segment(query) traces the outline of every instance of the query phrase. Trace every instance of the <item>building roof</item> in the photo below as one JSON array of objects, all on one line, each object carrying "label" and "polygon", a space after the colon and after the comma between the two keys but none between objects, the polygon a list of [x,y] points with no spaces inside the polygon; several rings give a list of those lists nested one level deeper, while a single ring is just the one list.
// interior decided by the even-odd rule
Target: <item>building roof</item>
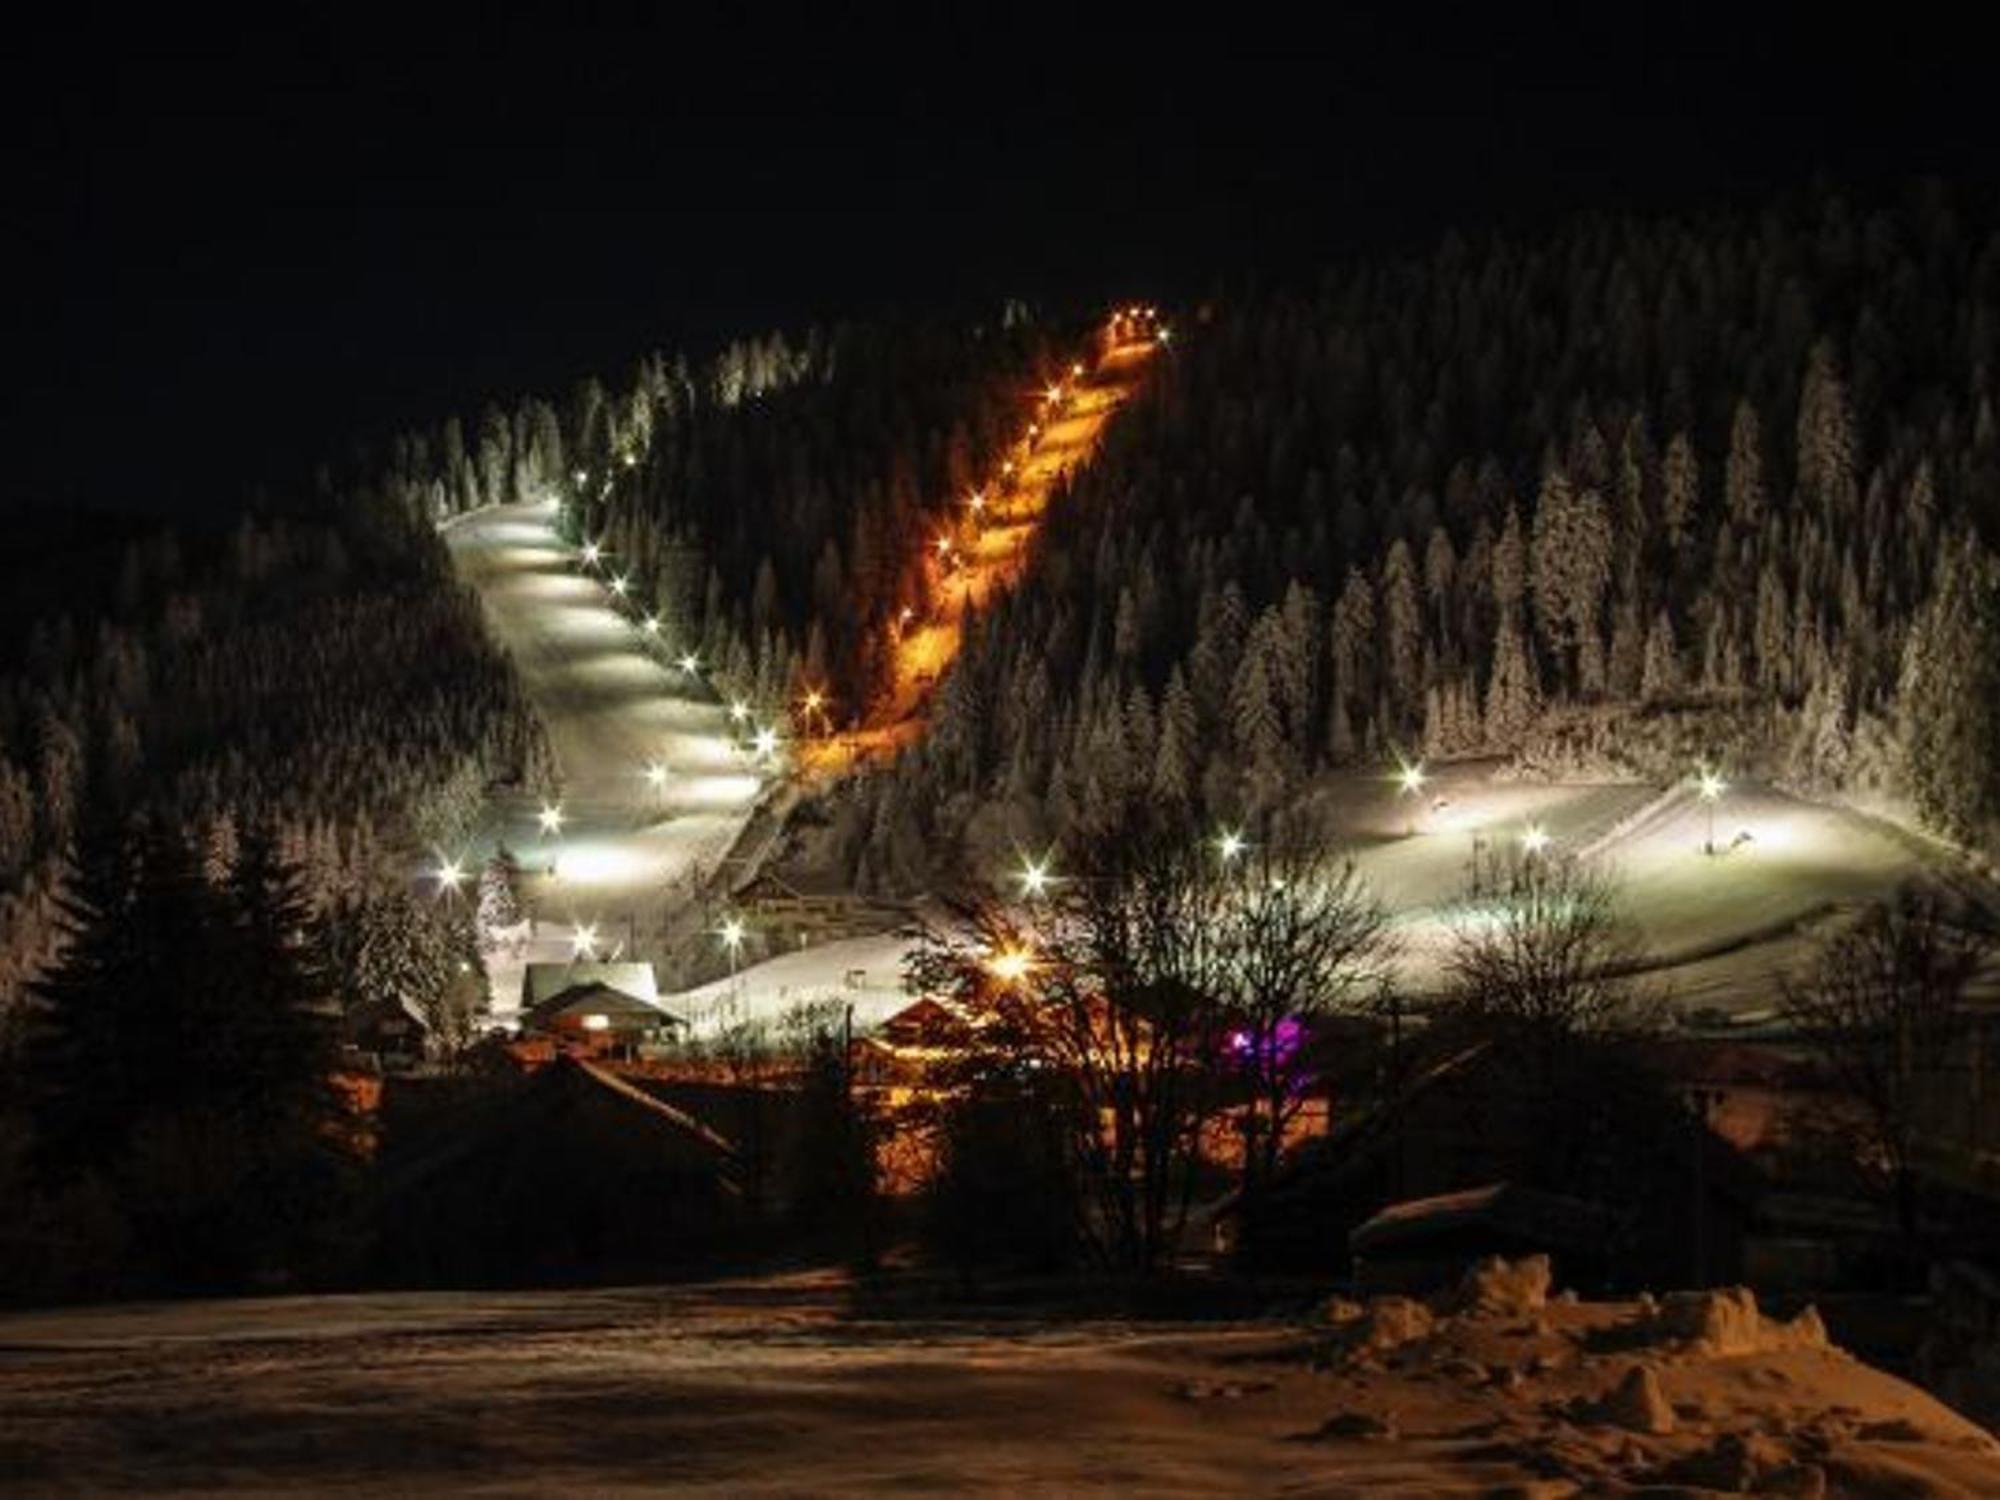
[{"label": "building roof", "polygon": [[386,1183],[392,1193],[405,1191],[483,1149],[518,1139],[561,1144],[569,1139],[577,1120],[572,1105],[581,1103],[597,1107],[625,1133],[639,1133],[687,1163],[727,1173],[734,1169],[735,1147],[710,1126],[670,1104],[648,1094],[610,1072],[578,1058],[562,1056],[492,1097],[484,1098],[459,1113],[435,1133],[428,1149],[398,1165]]},{"label": "building roof", "polygon": [[531,1010],[556,995],[579,986],[600,985],[645,1002],[657,1002],[658,994],[652,964],[643,962],[573,962],[569,963],[530,963],[525,967],[521,1005],[524,1011]]},{"label": "building roof", "polygon": [[1472,1227],[1546,1244],[1548,1248],[1593,1248],[1601,1242],[1608,1217],[1601,1207],[1583,1200],[1504,1182],[1461,1191],[1391,1204],[1349,1233],[1349,1246],[1356,1254],[1380,1254],[1402,1248],[1419,1248],[1425,1243]]}]

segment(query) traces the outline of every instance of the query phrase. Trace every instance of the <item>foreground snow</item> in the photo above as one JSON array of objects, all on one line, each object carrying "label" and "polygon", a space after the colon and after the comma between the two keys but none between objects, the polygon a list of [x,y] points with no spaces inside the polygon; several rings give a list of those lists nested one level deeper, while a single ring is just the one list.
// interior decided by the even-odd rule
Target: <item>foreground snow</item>
[{"label": "foreground snow", "polygon": [[367,1295],[78,1310],[0,1318],[0,1466],[9,1494],[524,1495],[975,1493],[1446,1495],[1698,1494],[1754,1488],[1764,1493],[1938,1497],[2000,1494],[2000,1451],[1989,1436],[1916,1390],[1823,1345],[1808,1324],[1776,1325],[1702,1298],[1683,1308],[1498,1299],[1449,1314],[1387,1301],[1308,1319],[1207,1324],[1068,1321],[1030,1309],[861,1315],[838,1277],[815,1275],[703,1286],[552,1293]]}]

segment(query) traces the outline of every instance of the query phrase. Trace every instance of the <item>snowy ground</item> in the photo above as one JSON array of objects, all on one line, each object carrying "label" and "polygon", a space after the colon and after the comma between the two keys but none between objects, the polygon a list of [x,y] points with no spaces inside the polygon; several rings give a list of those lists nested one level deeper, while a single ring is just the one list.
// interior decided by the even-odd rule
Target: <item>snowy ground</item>
[{"label": "snowy ground", "polygon": [[[527,891],[541,917],[536,940],[524,956],[501,958],[490,966],[497,1009],[504,1014],[518,996],[522,961],[569,958],[573,926],[595,927],[605,955],[622,942],[649,957],[674,889],[724,856],[766,783],[732,737],[726,709],[706,683],[671,665],[680,644],[645,637],[598,576],[584,571],[554,532],[555,504],[494,507],[453,522],[445,536],[459,571],[480,593],[491,629],[511,655],[548,730],[560,769],[564,820],[559,837],[544,836],[537,823],[538,801],[497,805],[481,838],[461,854],[477,860],[503,838],[535,875]],[[648,765],[665,767],[664,786],[648,784]]]},{"label": "snowy ground", "polygon": [[[1323,807],[1349,838],[1360,874],[1393,913],[1403,982],[1421,992],[1439,982],[1441,960],[1463,920],[1475,840],[1483,841],[1486,859],[1516,857],[1530,828],[1546,836],[1548,851],[1575,853],[1612,878],[1643,956],[1678,1008],[1757,1012],[1775,1003],[1777,975],[1800,961],[1824,918],[1912,883],[1942,879],[1940,858],[1919,840],[1871,819],[1755,785],[1731,785],[1716,807],[1714,856],[1707,854],[1708,810],[1691,789],[1623,783],[1553,785],[1492,779],[1490,765],[1436,767],[1419,798],[1402,795],[1393,777],[1343,777],[1322,789]],[[784,955],[665,1002],[705,1025],[729,1014],[775,1019],[802,1002],[826,998],[853,1001],[857,1025],[870,1024],[902,1003],[896,980],[906,943],[889,933]]]},{"label": "snowy ground", "polygon": [[1517,858],[1531,829],[1547,837],[1547,850],[1575,854],[1614,881],[1622,910],[1649,961],[1680,1003],[1752,1010],[1772,1002],[1775,974],[1796,960],[1815,923],[1837,910],[1887,894],[1902,884],[1933,878],[1935,863],[1914,839],[1853,813],[1752,784],[1731,785],[1714,807],[1714,855],[1708,854],[1709,809],[1690,786],[1667,788],[1637,784],[1553,785],[1492,780],[1484,766],[1440,767],[1417,797],[1403,796],[1392,779],[1350,781],[1341,800],[1341,821],[1356,832],[1359,871],[1397,914],[1410,983],[1423,988],[1436,980],[1438,960],[1459,924],[1476,840],[1487,857]]},{"label": "snowy ground", "polygon": [[1466,1312],[1438,1323],[1408,1303],[1345,1309],[1340,1320],[1192,1323],[1079,1320],[1028,1307],[858,1312],[838,1277],[810,1274],[703,1286],[509,1294],[390,1294],[84,1309],[0,1317],[0,1489],[11,1495],[759,1495],[1111,1493],[1385,1496],[1759,1493],[1936,1497],[2000,1494],[1994,1440],[1917,1390],[1820,1344],[1809,1328],[1723,1321],[1706,1347],[1668,1336],[1635,1304],[1565,1303]]},{"label": "snowy ground", "polygon": [[785,954],[746,968],[737,974],[661,999],[671,1012],[690,1022],[693,1035],[703,1038],[739,1020],[777,1021],[801,1007],[830,1002],[853,1007],[853,1025],[864,1029],[874,1026],[910,1002],[901,975],[907,940],[893,932],[841,940]]}]

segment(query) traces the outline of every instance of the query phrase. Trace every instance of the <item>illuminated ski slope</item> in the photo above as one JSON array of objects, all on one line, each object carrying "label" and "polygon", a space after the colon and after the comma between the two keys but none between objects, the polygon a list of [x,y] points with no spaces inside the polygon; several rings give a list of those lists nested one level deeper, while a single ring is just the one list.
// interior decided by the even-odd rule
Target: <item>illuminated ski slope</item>
[{"label": "illuminated ski slope", "polygon": [[[559,830],[546,830],[540,801],[509,800],[495,806],[472,860],[503,839],[531,873],[526,892],[541,920],[529,958],[569,957],[575,931],[594,932],[600,956],[624,943],[646,958],[669,904],[728,851],[764,787],[765,773],[733,733],[726,709],[701,677],[673,665],[674,643],[649,639],[617,604],[601,572],[586,568],[555,533],[553,502],[495,508],[464,517],[447,529],[448,544],[460,574],[478,589],[491,630],[508,650],[549,733],[561,779]],[[491,964],[496,1007],[504,1012],[519,992],[519,961]]]}]

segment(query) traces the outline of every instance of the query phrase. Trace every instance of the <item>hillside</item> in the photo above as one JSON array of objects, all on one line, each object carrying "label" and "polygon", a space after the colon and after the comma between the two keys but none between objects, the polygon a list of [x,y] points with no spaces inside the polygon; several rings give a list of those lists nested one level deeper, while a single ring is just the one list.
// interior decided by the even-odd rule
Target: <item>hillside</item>
[{"label": "hillside", "polygon": [[988,614],[944,687],[932,739],[852,811],[856,869],[881,884],[925,885],[950,864],[975,819],[1006,819],[1025,843],[1104,820],[1132,799],[1176,802],[1223,823],[1271,817],[1326,769],[1393,770],[1398,761],[1498,755],[1544,776],[1678,779],[1700,766],[1884,806],[1974,845],[1989,841],[1999,807],[1999,595],[1991,546],[2000,510],[1993,389],[1997,257],[1990,221],[1934,190],[1886,205],[1800,195],[1755,216],[1579,220],[1533,237],[1449,238],[1430,255],[1339,265],[1312,286],[1230,288],[1176,318],[1183,335],[1053,512],[1023,584]]}]

